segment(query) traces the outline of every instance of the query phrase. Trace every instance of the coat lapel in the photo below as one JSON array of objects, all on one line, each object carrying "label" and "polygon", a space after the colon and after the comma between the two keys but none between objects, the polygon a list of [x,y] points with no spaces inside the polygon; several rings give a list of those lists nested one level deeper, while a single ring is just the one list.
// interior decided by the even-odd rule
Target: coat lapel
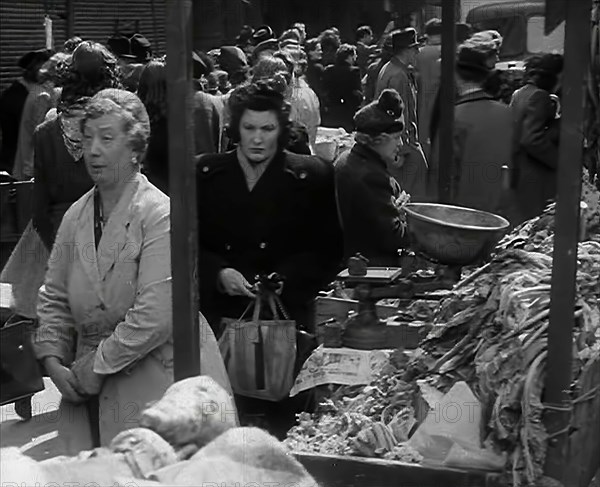
[{"label": "coat lapel", "polygon": [[105,225],[100,243],[98,247],[98,273],[100,281],[102,281],[122,255],[126,243],[126,236],[132,213],[131,208],[134,203],[134,197],[137,191],[143,176],[139,173],[135,179],[126,187],[117,204]]},{"label": "coat lapel", "polygon": [[81,257],[79,260],[86,274],[90,280],[97,295],[102,299],[102,294],[98,269],[97,254],[95,249],[94,230],[93,190],[87,194],[87,200],[80,215],[76,232],[75,241],[79,246],[78,251]]}]

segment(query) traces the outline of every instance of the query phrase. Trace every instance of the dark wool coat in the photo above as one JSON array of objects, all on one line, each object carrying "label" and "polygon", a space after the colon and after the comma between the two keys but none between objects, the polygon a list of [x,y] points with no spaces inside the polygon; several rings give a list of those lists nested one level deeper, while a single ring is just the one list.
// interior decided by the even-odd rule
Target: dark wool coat
[{"label": "dark wool coat", "polygon": [[557,123],[554,118],[555,108],[548,92],[531,84],[527,84],[514,93],[511,102],[514,127],[511,185],[515,200],[515,214],[511,216],[512,222],[516,224],[539,215],[544,209],[548,201],[555,198],[556,192],[556,171],[558,159],[558,139],[554,127]]},{"label": "dark wool coat", "polygon": [[405,245],[401,230],[399,213],[393,203],[400,193],[400,188],[388,171],[385,161],[369,147],[356,143],[352,149],[342,154],[335,165],[336,195],[344,239],[344,255],[345,261],[359,252],[369,260],[369,266],[399,266],[398,249]]},{"label": "dark wool coat", "polygon": [[0,152],[0,170],[12,173],[17,147],[20,124],[23,110],[29,91],[28,87],[18,80],[12,83],[0,96],[0,128],[2,131],[2,138]]},{"label": "dark wool coat", "polygon": [[342,127],[348,132],[352,132],[354,129],[353,117],[363,101],[362,90],[362,86],[359,68],[355,66],[345,65],[334,65],[328,66],[325,70],[323,78],[323,87],[325,94],[325,105],[322,111],[322,125],[328,127]]},{"label": "dark wool coat", "polygon": [[38,126],[34,135],[34,164],[35,168],[33,224],[41,238],[50,251],[53,244],[55,236],[64,214],[69,207],[89,190],[93,185],[82,158],[78,161],[74,160],[67,150],[62,137],[58,117],[49,120]]},{"label": "dark wool coat", "polygon": [[278,272],[285,277],[282,300],[292,318],[302,325],[309,321],[308,312],[311,302],[318,292],[334,278],[341,262],[341,233],[337,219],[334,190],[333,168],[316,157],[299,155],[283,151],[277,154],[251,192],[249,190],[235,150],[222,154],[205,155],[198,158],[197,169],[199,253],[200,308],[214,329],[219,329],[221,317],[239,318],[249,303],[246,297],[231,297],[219,292],[217,288],[218,272],[228,266],[241,272],[250,283],[254,283],[256,274]]}]

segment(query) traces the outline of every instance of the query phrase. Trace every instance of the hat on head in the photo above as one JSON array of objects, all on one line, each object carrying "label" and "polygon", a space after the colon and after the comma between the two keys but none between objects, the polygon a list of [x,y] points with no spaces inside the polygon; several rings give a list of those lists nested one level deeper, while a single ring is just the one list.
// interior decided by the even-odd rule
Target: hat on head
[{"label": "hat on head", "polygon": [[22,56],[17,63],[19,67],[26,70],[36,64],[42,64],[48,60],[53,54],[53,50],[41,49],[31,51]]},{"label": "hat on head", "polygon": [[464,42],[466,45],[479,47],[484,45],[486,49],[495,51],[497,53],[499,52],[503,41],[502,37],[497,31],[491,30],[484,31],[478,32],[471,36]]},{"label": "hat on head", "polygon": [[407,28],[392,32],[392,44],[394,51],[414,47],[419,45],[416,29],[412,28]]},{"label": "hat on head", "polygon": [[132,58],[138,61],[143,62],[150,61],[152,54],[151,44],[149,40],[141,34],[137,33],[130,38],[130,54]]},{"label": "hat on head", "polygon": [[130,42],[129,38],[123,35],[119,34],[115,34],[108,39],[107,44],[110,50],[118,57],[122,57],[130,55]]},{"label": "hat on head", "polygon": [[268,39],[257,44],[253,52],[253,56],[258,56],[259,53],[266,50],[271,50],[276,51],[279,49],[279,45],[277,40],[275,39]]},{"label": "hat on head", "polygon": [[300,44],[298,40],[296,39],[291,38],[287,38],[279,42],[279,48],[282,49],[287,49],[285,48],[294,49],[298,49],[300,48]]},{"label": "hat on head", "polygon": [[252,35],[251,42],[256,46],[262,42],[270,39],[274,39],[275,35],[271,27],[267,25],[263,25],[254,31],[254,34]]},{"label": "hat on head", "polygon": [[240,46],[244,46],[250,43],[252,39],[252,37],[255,32],[252,27],[248,25],[244,25],[241,29],[239,35],[235,39],[236,45]]},{"label": "hat on head", "polygon": [[481,47],[477,47],[473,45],[466,45],[464,44],[459,47],[456,64],[460,68],[480,72],[489,72],[495,68],[495,55],[492,50]]},{"label": "hat on head", "polygon": [[382,133],[394,133],[401,132],[404,128],[403,115],[404,105],[400,96],[395,89],[384,89],[377,100],[372,102],[361,109],[354,115],[354,123],[358,132],[374,135]]},{"label": "hat on head", "polygon": [[426,36],[441,35],[442,31],[442,21],[438,18],[433,18],[426,22],[425,27],[425,32]]},{"label": "hat on head", "polygon": [[245,71],[248,67],[247,59],[245,53],[239,48],[235,46],[225,46],[221,47],[218,60],[220,68],[230,74]]},{"label": "hat on head", "polygon": [[561,72],[563,68],[563,56],[559,54],[542,54],[540,55],[535,55],[527,59],[525,63],[525,71],[529,74],[541,73],[544,74],[557,74]]}]

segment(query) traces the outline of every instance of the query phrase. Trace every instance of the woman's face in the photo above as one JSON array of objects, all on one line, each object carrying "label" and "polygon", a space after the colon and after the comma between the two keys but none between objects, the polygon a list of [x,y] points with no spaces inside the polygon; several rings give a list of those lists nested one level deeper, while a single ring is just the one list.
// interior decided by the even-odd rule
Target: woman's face
[{"label": "woman's face", "polygon": [[379,142],[377,145],[377,151],[386,162],[397,165],[398,163],[398,154],[403,145],[401,137],[402,132],[395,132],[397,133],[385,134],[381,134],[379,138]]},{"label": "woman's face", "polygon": [[250,163],[257,164],[271,160],[278,150],[278,141],[282,130],[276,112],[272,110],[266,111],[258,111],[246,109],[241,118],[240,123],[240,140],[239,147],[241,151]]},{"label": "woman's face", "polygon": [[308,56],[310,60],[316,62],[321,60],[322,58],[322,49],[320,44],[317,44],[315,50],[311,51],[308,52]]},{"label": "woman's face", "polygon": [[134,162],[134,153],[130,145],[128,136],[123,129],[123,122],[119,114],[107,114],[95,119],[87,120],[83,130],[83,144],[85,165],[95,185],[103,187],[117,186],[126,181],[136,172],[137,166]]}]

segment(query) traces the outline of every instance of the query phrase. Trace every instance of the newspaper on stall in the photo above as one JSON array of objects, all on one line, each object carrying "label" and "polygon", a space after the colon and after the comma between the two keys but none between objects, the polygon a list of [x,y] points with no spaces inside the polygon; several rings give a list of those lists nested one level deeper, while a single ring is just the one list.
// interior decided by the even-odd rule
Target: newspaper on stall
[{"label": "newspaper on stall", "polygon": [[311,355],[304,364],[290,392],[290,398],[301,392],[319,386],[328,384],[351,385],[364,385],[369,384],[388,362],[392,350],[361,350],[346,348],[328,348],[320,345]]}]

